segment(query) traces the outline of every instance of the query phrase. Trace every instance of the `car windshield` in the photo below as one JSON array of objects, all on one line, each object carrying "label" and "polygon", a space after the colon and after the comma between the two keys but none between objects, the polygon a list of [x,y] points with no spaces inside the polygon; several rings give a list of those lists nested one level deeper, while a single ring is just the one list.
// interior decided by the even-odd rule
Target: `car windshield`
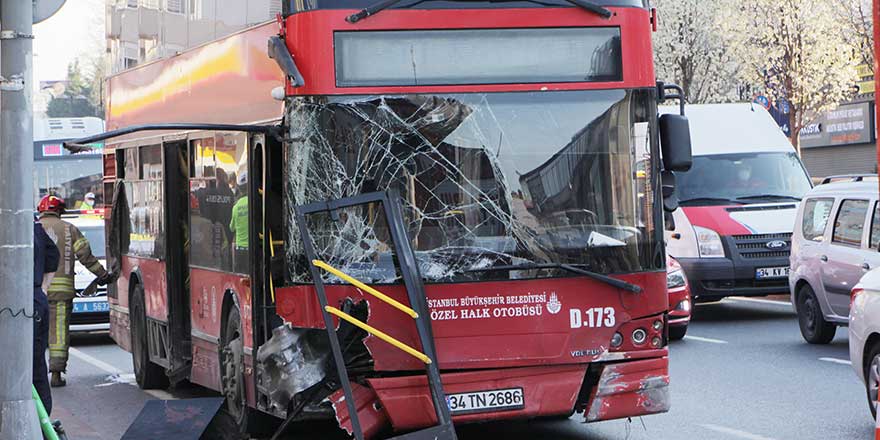
[{"label": "car windshield", "polygon": [[[655,148],[656,99],[652,90],[610,90],[598,91],[309,98],[301,98],[290,125],[301,130],[287,154],[288,206],[393,188],[403,196],[405,220],[424,279],[431,281],[455,281],[544,276],[573,276],[567,270],[491,270],[497,266],[555,263],[578,265],[600,273],[628,272],[662,268],[654,209],[656,205],[651,151]],[[321,258],[370,282],[390,282],[396,280],[387,235],[387,227],[374,208],[349,209],[335,221],[319,215],[308,225]],[[294,280],[305,281],[308,276],[295,223],[289,220],[288,233],[294,239],[288,255]]]},{"label": "car windshield", "polygon": [[779,153],[753,153],[694,156],[691,171],[676,174],[676,187],[679,193],[680,203],[685,206],[718,205],[798,201],[812,186],[801,162],[795,153],[777,152]]},{"label": "car windshield", "polygon": [[79,227],[80,230],[89,242],[93,255],[99,258],[105,258],[105,240],[104,227],[100,226],[96,227]]}]

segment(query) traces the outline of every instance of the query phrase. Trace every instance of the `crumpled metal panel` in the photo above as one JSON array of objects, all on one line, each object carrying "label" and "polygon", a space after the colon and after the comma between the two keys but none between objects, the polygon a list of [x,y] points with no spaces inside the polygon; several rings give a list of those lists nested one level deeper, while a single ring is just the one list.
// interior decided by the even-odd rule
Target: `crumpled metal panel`
[{"label": "crumpled metal panel", "polygon": [[[370,439],[380,432],[387,429],[390,425],[388,418],[380,404],[377,395],[371,388],[365,387],[356,383],[351,383],[359,420],[365,439]],[[334,409],[339,426],[344,429],[350,434],[352,434],[352,429],[351,420],[348,407],[345,401],[345,397],[344,392],[340,389],[329,397]]]},{"label": "crumpled metal panel", "polygon": [[585,422],[592,422],[667,412],[670,407],[668,357],[667,357],[604,365],[598,384],[592,392],[589,409],[585,415]]}]

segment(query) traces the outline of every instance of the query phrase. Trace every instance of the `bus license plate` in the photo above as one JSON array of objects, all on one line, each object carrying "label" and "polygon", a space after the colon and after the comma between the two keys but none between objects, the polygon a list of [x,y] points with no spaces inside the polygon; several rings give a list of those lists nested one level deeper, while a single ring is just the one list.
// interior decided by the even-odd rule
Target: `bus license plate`
[{"label": "bus license plate", "polygon": [[511,388],[507,389],[451,394],[447,394],[447,402],[452,415],[468,414],[484,412],[490,412],[522,409],[525,407],[524,402],[524,394],[522,388]]},{"label": "bus license plate", "polygon": [[756,279],[764,279],[781,278],[788,277],[790,269],[787,265],[786,267],[778,267],[760,268],[756,269]]},{"label": "bus license plate", "polygon": [[109,305],[107,301],[100,301],[96,302],[74,302],[72,313],[82,313],[105,312],[109,312]]}]

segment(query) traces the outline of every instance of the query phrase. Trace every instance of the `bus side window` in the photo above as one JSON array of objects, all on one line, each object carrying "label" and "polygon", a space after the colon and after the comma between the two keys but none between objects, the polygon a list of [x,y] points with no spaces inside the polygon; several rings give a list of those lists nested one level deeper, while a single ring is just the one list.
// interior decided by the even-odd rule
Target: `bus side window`
[{"label": "bus side window", "polygon": [[190,196],[191,264],[195,266],[218,269],[223,269],[222,251],[225,235],[220,231],[212,220],[213,211],[213,205],[216,201],[214,195],[210,194],[217,186],[215,164],[214,137],[193,140],[191,145],[192,159],[194,173],[190,180]]}]

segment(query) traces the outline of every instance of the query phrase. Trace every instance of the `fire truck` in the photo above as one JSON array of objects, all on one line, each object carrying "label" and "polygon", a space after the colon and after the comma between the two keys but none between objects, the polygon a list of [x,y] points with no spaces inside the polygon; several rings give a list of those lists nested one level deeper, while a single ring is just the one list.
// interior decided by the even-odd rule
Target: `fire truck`
[{"label": "fire truck", "polygon": [[110,289],[112,338],[132,354],[137,384],[148,389],[188,380],[224,394],[228,411],[242,430],[282,432],[291,423],[330,418],[358,439],[403,434],[410,438],[455,438],[454,423],[582,415],[589,422],[666,412],[669,408],[664,213],[675,209],[674,172],[687,170],[691,160],[687,119],[681,114],[658,115],[658,101],[680,98],[680,89],[654,80],[651,39],[657,16],[644,0],[444,1],[380,2],[319,0],[286,2],[279,19],[111,77],[107,85],[107,133],[67,143],[68,149],[103,140],[109,264],[120,276]]}]

